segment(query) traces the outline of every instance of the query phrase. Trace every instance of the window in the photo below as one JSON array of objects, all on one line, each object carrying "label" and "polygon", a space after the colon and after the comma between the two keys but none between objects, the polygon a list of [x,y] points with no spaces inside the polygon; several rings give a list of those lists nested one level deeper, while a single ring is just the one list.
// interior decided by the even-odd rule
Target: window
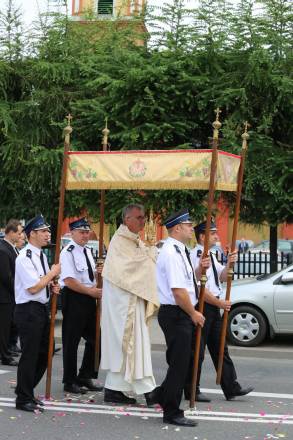
[{"label": "window", "polygon": [[80,2],[79,0],[75,0],[74,5],[74,13],[77,14],[79,13],[80,6]]},{"label": "window", "polygon": [[98,14],[101,15],[113,15],[113,4],[114,0],[98,0]]}]

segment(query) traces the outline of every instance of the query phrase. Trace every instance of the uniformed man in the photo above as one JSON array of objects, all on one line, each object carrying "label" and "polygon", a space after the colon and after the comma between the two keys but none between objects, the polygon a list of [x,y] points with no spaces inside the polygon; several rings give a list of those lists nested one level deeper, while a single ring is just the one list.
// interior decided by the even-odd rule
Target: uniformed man
[{"label": "uniformed man", "polygon": [[[60,281],[62,289],[62,306],[63,320],[62,325],[63,359],[64,374],[63,375],[64,391],[77,394],[83,394],[87,392],[86,390],[97,391],[102,391],[103,387],[95,385],[92,379],[97,377],[95,370],[95,347],[96,325],[96,299],[101,298],[102,290],[96,287],[95,268],[95,264],[90,250],[86,245],[89,239],[90,233],[90,226],[86,218],[83,217],[70,223],[69,227],[71,231],[72,240],[62,251],[60,255],[60,259],[62,267]],[[82,363],[77,375],[77,357],[78,347],[82,337],[85,341],[85,348]]]},{"label": "uniformed man", "polygon": [[[205,299],[204,315],[206,319],[202,335],[203,353],[207,344],[207,346],[216,370],[218,365],[222,320],[221,318],[220,309],[230,310],[231,306],[231,302],[225,301],[222,297],[222,288],[221,283],[227,280],[228,270],[230,262],[234,264],[237,260],[237,252],[233,251],[228,256],[227,266],[224,266],[218,262],[216,256],[210,251],[211,264],[206,273],[207,279],[206,288],[209,293],[209,300]],[[242,388],[238,382],[234,365],[229,354],[227,345],[225,345],[221,386],[224,394],[227,400],[250,393],[253,389],[252,387]],[[201,275],[200,259],[203,252],[203,246],[205,238],[206,222],[202,222],[194,228],[196,237],[198,244],[191,252],[191,258],[198,280]],[[209,249],[220,239],[217,232],[216,224],[212,221],[210,231]],[[200,393],[199,382],[200,382],[201,366],[204,358],[203,354],[200,358],[198,373],[197,393],[200,397],[196,400],[206,402],[211,401],[207,397]],[[187,399],[190,396],[186,395]]]},{"label": "uniformed man", "polygon": [[184,412],[180,409],[180,405],[183,389],[187,379],[190,363],[190,355],[194,329],[196,325],[204,326],[205,317],[195,309],[198,299],[198,292],[197,285],[186,244],[193,236],[193,227],[187,210],[183,210],[170,216],[165,223],[169,236],[161,250],[157,263],[157,280],[159,297],[161,305],[159,311],[158,318],[159,324],[165,336],[167,348],[166,356],[168,365],[167,375],[161,386],[158,400],[164,411],[163,422],[181,426],[195,427],[197,423],[190,419],[184,417]]},{"label": "uniformed man", "polygon": [[47,367],[47,363],[49,336],[49,318],[47,305],[51,292],[58,294],[60,290],[59,284],[52,281],[60,274],[60,264],[53,265],[50,271],[46,256],[41,249],[48,244],[51,236],[49,227],[42,215],[38,215],[27,223],[24,228],[28,241],[27,246],[21,250],[16,260],[15,279],[15,321],[19,334],[22,353],[20,358],[17,372],[16,401],[16,408],[24,411],[33,412],[37,410],[43,411],[43,403],[34,397],[34,389],[41,379]]}]

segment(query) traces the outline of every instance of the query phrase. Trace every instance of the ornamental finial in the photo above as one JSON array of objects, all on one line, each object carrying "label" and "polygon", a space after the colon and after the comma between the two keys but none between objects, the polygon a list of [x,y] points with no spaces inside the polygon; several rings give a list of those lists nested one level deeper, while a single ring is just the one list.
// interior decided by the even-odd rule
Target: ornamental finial
[{"label": "ornamental finial", "polygon": [[69,146],[70,142],[70,136],[73,130],[71,124],[72,116],[70,113],[66,116],[67,121],[67,125],[64,129],[65,141]]},{"label": "ornamental finial", "polygon": [[213,135],[213,139],[218,139],[219,133],[219,129],[220,129],[222,124],[221,123],[219,120],[219,117],[221,112],[220,108],[218,108],[215,110],[216,116],[216,120],[212,123],[214,130]]},{"label": "ornamental finial", "polygon": [[250,127],[249,123],[246,121],[244,124],[244,132],[241,137],[242,137],[243,141],[242,143],[242,147],[243,149],[247,149],[247,142],[249,138],[248,128]]},{"label": "ornamental finial", "polygon": [[104,151],[105,150],[107,150],[108,146],[108,138],[110,131],[108,128],[108,119],[106,116],[105,121],[105,127],[102,131],[103,135],[103,140],[102,142]]}]

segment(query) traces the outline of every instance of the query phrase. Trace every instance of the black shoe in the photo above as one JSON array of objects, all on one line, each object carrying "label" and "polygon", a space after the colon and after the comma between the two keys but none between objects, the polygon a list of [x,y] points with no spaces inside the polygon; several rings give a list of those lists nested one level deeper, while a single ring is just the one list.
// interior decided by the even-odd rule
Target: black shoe
[{"label": "black shoe", "polygon": [[67,392],[74,394],[86,394],[87,392],[88,391],[82,388],[78,385],[74,383],[73,384],[69,384],[67,383],[65,384],[64,385],[64,391]]},{"label": "black shoe", "polygon": [[3,359],[2,357],[2,365],[9,366],[18,366],[18,362],[15,359],[11,358],[5,358]]},{"label": "black shoe", "polygon": [[197,393],[195,398],[196,402],[204,402],[206,403],[211,402],[211,399],[210,399],[204,394],[200,392]]},{"label": "black shoe", "polygon": [[40,400],[36,398],[35,397],[33,402],[38,406],[44,407],[42,406],[46,405]]},{"label": "black shoe", "polygon": [[[198,402],[203,402],[207,403],[212,401],[205,395],[206,394],[201,393],[200,389],[198,389],[196,390],[195,401]],[[185,400],[190,400],[191,396],[190,389],[185,388],[184,391]]]},{"label": "black shoe", "polygon": [[248,394],[253,391],[254,388],[253,387],[241,388],[241,387],[230,393],[224,393],[227,401],[234,399],[236,397],[243,396]]},{"label": "black shoe", "polygon": [[9,347],[9,351],[16,353],[20,353],[19,354],[21,353],[21,349],[15,344],[14,345],[10,345]]},{"label": "black shoe", "polygon": [[119,391],[107,389],[105,387],[104,392],[104,402],[113,403],[117,403],[134,404],[137,402],[136,399],[128,397],[128,396]]},{"label": "black shoe", "polygon": [[171,424],[179,426],[194,427],[198,425],[198,423],[197,422],[187,418],[183,416],[176,416],[178,417],[169,418],[163,417],[163,421],[164,423]]},{"label": "black shoe", "polygon": [[98,386],[93,383],[92,379],[78,378],[77,379],[77,383],[78,385],[86,388],[91,391],[95,391],[99,392],[103,391],[104,386]]},{"label": "black shoe", "polygon": [[146,401],[147,406],[150,407],[151,407],[156,404],[160,403],[160,401],[161,387],[156,387],[155,389],[150,392],[144,394]]},{"label": "black shoe", "polygon": [[39,407],[34,403],[36,402],[26,402],[28,403],[19,404],[21,403],[16,403],[16,409],[17,409],[29,412],[36,412],[34,411],[44,412],[44,409]]}]

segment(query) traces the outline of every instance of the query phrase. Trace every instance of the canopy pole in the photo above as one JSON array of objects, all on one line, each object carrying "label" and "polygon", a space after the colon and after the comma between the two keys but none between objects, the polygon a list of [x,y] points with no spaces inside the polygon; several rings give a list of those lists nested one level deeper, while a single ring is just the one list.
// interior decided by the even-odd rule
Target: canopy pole
[{"label": "canopy pole", "polygon": [[[247,150],[247,142],[249,138],[248,129],[249,124],[245,121],[245,129],[242,135],[242,146],[240,166],[239,168],[238,175],[237,192],[236,197],[234,218],[233,227],[232,237],[231,250],[234,251],[236,244],[237,231],[239,218],[241,196],[243,184],[244,168],[245,161]],[[222,375],[224,352],[226,337],[228,318],[228,312],[229,311],[225,310],[223,315],[221,333],[219,354],[216,384],[220,384]],[[225,300],[230,301],[231,286],[234,272],[233,271],[233,263],[229,263],[228,272],[226,291],[226,296]]]},{"label": "canopy pole", "polygon": [[[203,254],[203,258],[208,257],[209,245],[209,239],[211,223],[212,211],[214,200],[218,154],[219,134],[219,130],[222,125],[219,120],[219,116],[221,112],[219,108],[215,109],[216,119],[212,124],[214,129],[213,132],[212,157],[210,171],[210,177],[208,199],[207,217],[206,222],[205,237]],[[198,324],[196,328],[196,336],[193,368],[190,398],[190,409],[194,409],[195,405],[196,385],[198,373],[198,367],[200,350],[201,336],[201,328]],[[198,311],[203,314],[205,287],[207,279],[206,274],[206,269],[202,268],[201,272],[200,289],[198,304]]]},{"label": "canopy pole", "polygon": [[[105,190],[101,190],[100,199],[100,216],[99,239],[99,254],[97,264],[97,266],[102,266],[104,262],[103,254],[104,232],[104,225],[105,203]],[[98,372],[100,363],[100,329],[101,307],[101,300],[97,298],[96,311],[96,328],[95,351],[95,371]],[[105,127],[102,131],[103,135],[102,148],[103,152],[108,150],[108,137],[110,132],[107,125],[107,117]],[[97,280],[97,288],[103,288],[103,282],[101,273],[98,273]]]},{"label": "canopy pole", "polygon": [[[64,143],[63,162],[61,178],[60,191],[59,203],[57,231],[55,253],[54,264],[59,264],[61,242],[62,228],[64,208],[65,188],[67,176],[68,162],[68,153],[70,146],[70,137],[72,130],[71,123],[72,117],[69,113],[67,117],[68,124],[64,129]],[[52,293],[51,298],[51,314],[50,321],[49,342],[48,351],[47,372],[46,383],[45,398],[49,400],[51,393],[52,362],[54,347],[54,337],[55,319],[57,304],[57,295]],[[58,279],[56,277],[53,283],[57,283]]]}]

